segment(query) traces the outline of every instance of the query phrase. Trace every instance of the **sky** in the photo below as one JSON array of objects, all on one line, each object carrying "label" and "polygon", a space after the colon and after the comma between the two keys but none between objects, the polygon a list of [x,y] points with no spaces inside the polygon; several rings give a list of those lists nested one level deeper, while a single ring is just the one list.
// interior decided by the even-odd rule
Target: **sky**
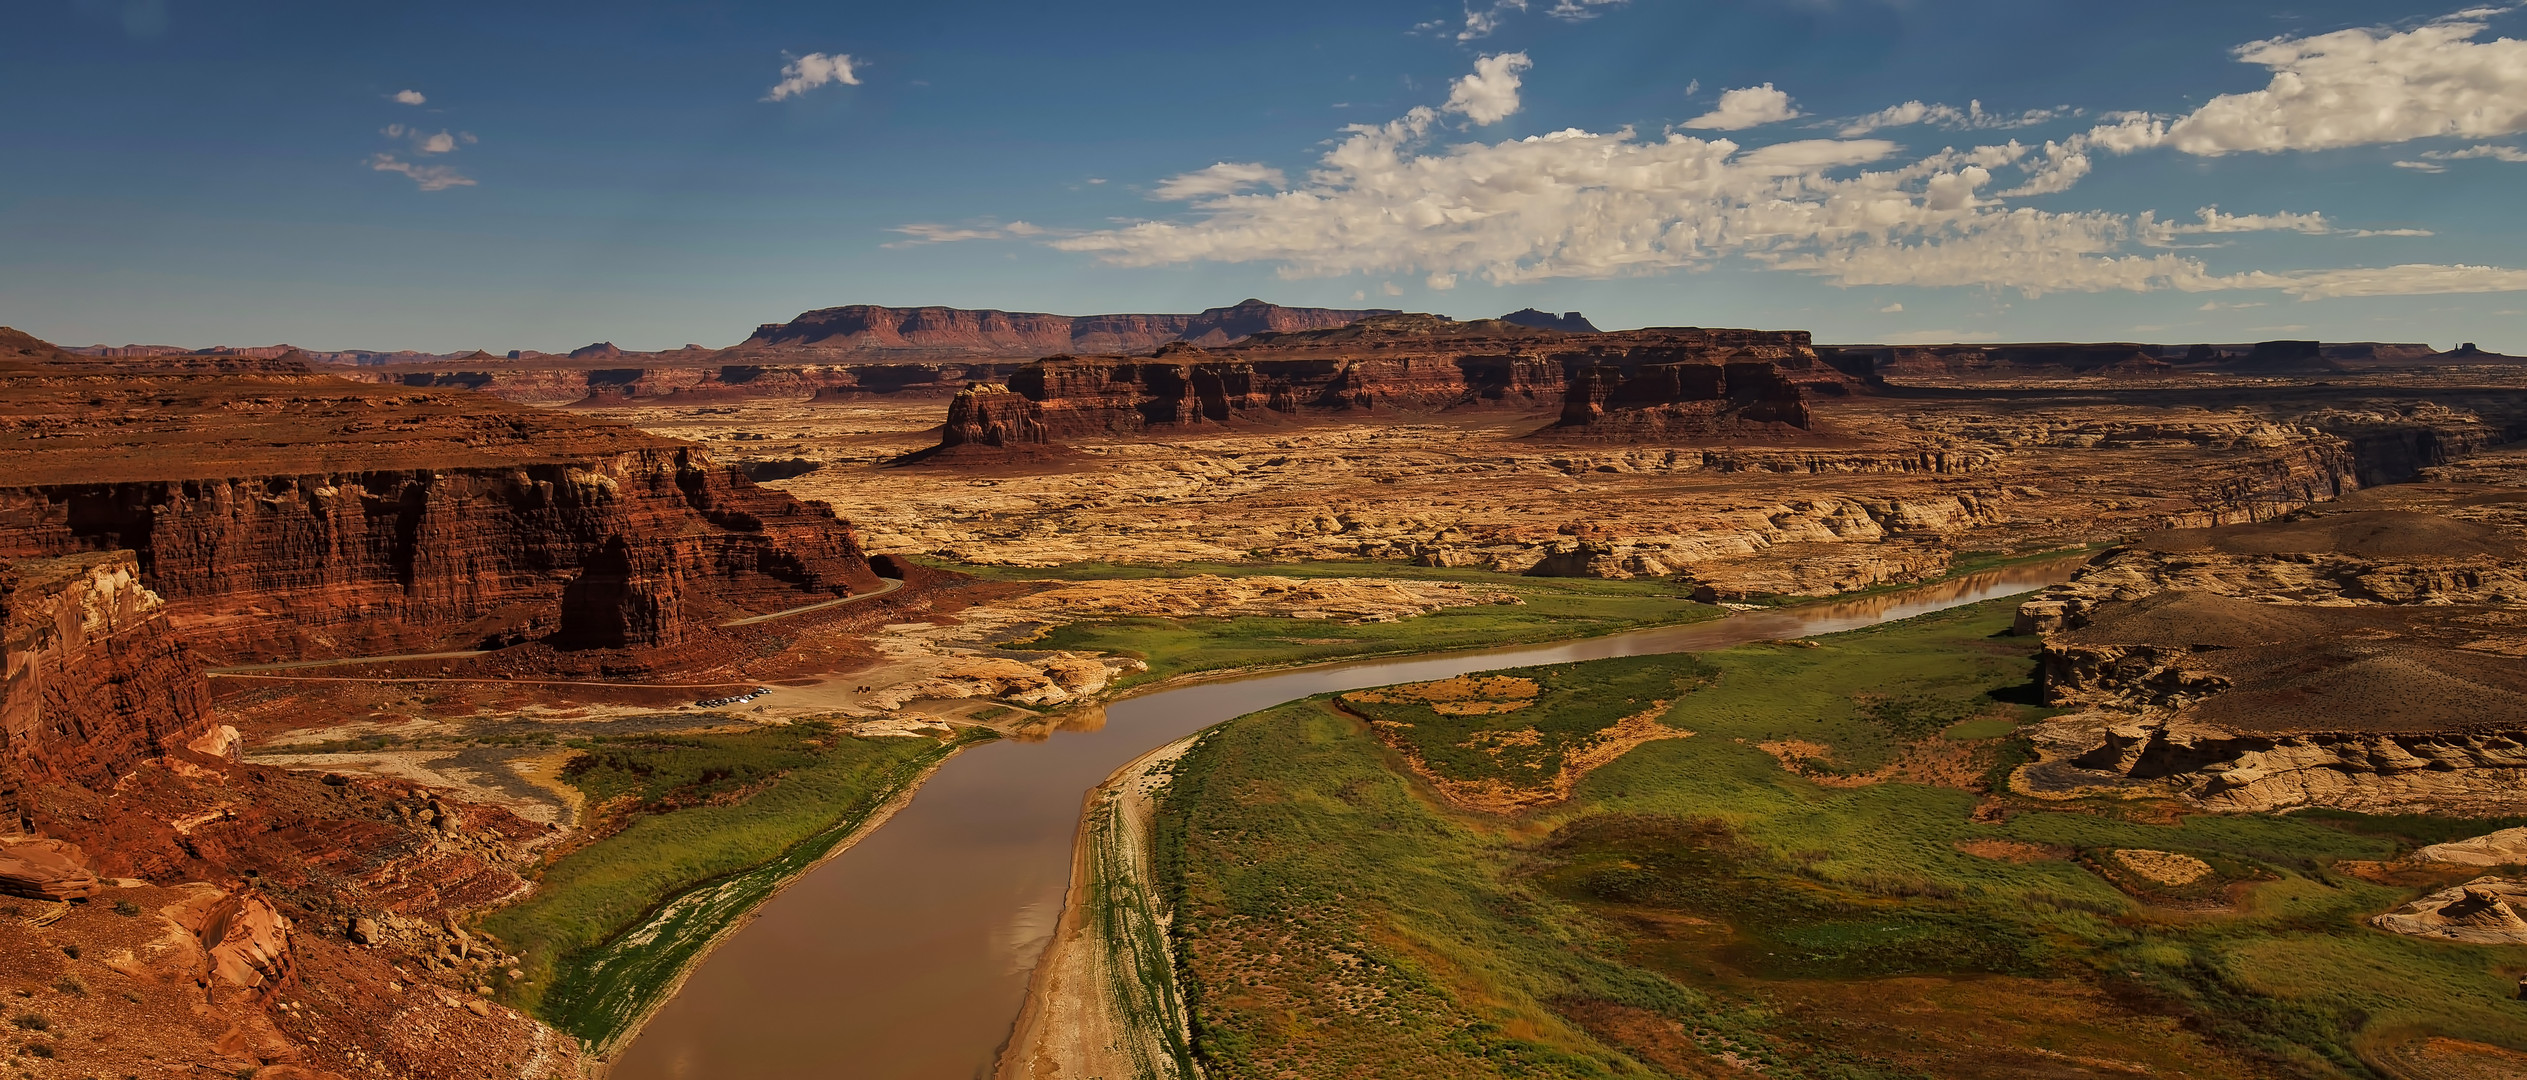
[{"label": "sky", "polygon": [[2527,10],[2438,4],[1996,0],[1285,0],[1272,4],[442,2],[411,5],[183,0],[19,0],[0,10],[0,322],[58,342],[439,350],[724,345],[808,309],[858,302],[1086,313],[1197,310],[1244,300],[1491,316],[1523,307],[1585,311],[1599,326],[1689,325],[1811,329],[1820,342],[2381,340],[2527,350]]}]

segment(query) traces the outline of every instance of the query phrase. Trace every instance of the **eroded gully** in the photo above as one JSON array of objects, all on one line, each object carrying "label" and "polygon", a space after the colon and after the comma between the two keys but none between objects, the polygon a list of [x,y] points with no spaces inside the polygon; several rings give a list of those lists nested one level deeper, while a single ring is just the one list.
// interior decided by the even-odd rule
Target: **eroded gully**
[{"label": "eroded gully", "polygon": [[2059,583],[2083,560],[2072,558],[1997,569],[1901,592],[1562,643],[1362,661],[1179,685],[1114,702],[1037,741],[1005,740],[968,749],[952,759],[885,825],[781,892],[707,958],[614,1061],[611,1080],[831,1077],[859,1080],[972,1080],[989,1074],[1061,911],[1083,793],[1147,750],[1221,721],[1309,695],[1501,668],[1632,655],[1713,650],[1747,642],[1838,632]]}]

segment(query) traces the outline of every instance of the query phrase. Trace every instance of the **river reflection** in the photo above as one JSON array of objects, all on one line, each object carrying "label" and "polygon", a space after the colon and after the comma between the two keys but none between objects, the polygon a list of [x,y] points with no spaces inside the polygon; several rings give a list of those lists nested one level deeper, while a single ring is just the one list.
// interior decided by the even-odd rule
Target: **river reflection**
[{"label": "river reflection", "polygon": [[1066,716],[1050,731],[975,747],[950,760],[891,822],[769,901],[756,919],[711,955],[620,1056],[611,1074],[620,1080],[846,1077],[867,1080],[972,1080],[987,1074],[1021,1007],[1028,975],[1053,931],[1070,870],[1072,839],[1085,792],[1141,753],[1212,724],[1299,697],[1504,667],[1718,648],[1754,641],[1833,633],[2063,582],[2085,560],[2077,557],[1998,569],[1927,586],[1838,602],[1739,614],[1721,620],[1564,643],[1358,662],[1182,685]]}]

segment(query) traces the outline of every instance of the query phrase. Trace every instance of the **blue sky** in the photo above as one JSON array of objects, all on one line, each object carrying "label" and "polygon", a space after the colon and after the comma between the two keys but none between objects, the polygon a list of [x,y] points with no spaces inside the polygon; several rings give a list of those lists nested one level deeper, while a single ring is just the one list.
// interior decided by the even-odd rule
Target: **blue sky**
[{"label": "blue sky", "polygon": [[837,303],[936,304],[1066,312],[1193,310],[1255,296],[1293,304],[1389,306],[1474,317],[1526,306],[1585,310],[1603,326],[1695,324],[1811,328],[1824,340],[2463,340],[2527,351],[2527,13],[2436,4],[1804,0],[1165,4],[218,4],[184,0],[26,0],[0,14],[0,321],[57,341],[446,349],[732,344],[758,323]]}]

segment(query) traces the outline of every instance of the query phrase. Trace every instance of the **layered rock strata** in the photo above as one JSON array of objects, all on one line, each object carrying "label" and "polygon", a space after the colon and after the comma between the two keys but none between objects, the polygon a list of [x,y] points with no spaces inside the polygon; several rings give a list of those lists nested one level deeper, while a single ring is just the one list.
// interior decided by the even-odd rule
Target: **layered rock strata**
[{"label": "layered rock strata", "polygon": [[685,446],[617,426],[528,412],[484,396],[384,388],[304,373],[299,365],[263,371],[128,370],[19,343],[15,370],[0,366],[0,461],[14,482],[0,489],[0,556],[55,558],[96,550],[126,550],[189,644],[218,660],[280,660],[542,641],[564,648],[647,648],[689,644],[729,617],[781,609],[877,585],[851,531],[826,508],[801,503]]},{"label": "layered rock strata", "polygon": [[2021,772],[2022,786],[2034,791],[2131,790],[2177,794],[2211,808],[2250,811],[2322,804],[2372,811],[2496,812],[2510,806],[2527,775],[2527,502],[2527,490],[2440,483],[2378,488],[2270,524],[2163,533],[2101,558],[2073,581],[2021,606],[2020,628],[2045,634],[2039,677],[2052,704],[2083,710],[2050,724],[2038,741],[2046,760]]},{"label": "layered rock strata", "polygon": [[952,402],[940,446],[1043,444],[1161,429],[1182,430],[1310,415],[1495,408],[1562,411],[1557,433],[1630,440],[1807,428],[1810,392],[1848,392],[1852,379],[1818,360],[1804,333],[1676,328],[1577,335],[1501,322],[1457,323],[1431,316],[1384,316],[1330,331],[1257,334],[1227,353],[1172,344],[1147,357],[1053,357],[1028,365],[999,385],[972,385]]},{"label": "layered rock strata", "polygon": [[28,786],[53,782],[104,788],[135,767],[210,732],[214,725],[199,662],[173,631],[162,599],[142,584],[137,560],[131,552],[107,552],[49,560],[0,560],[0,630],[5,636],[5,682],[0,684],[0,799],[10,827],[24,828],[30,811]]}]

